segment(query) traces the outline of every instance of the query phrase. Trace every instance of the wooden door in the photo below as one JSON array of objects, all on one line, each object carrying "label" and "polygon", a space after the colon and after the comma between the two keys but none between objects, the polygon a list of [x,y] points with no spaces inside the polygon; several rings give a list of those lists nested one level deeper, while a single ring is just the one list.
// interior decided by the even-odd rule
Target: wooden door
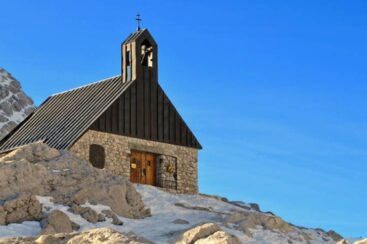
[{"label": "wooden door", "polygon": [[132,151],[131,155],[130,170],[130,178],[131,182],[136,183],[140,183],[141,165],[142,154],[141,153],[136,151]]},{"label": "wooden door", "polygon": [[130,172],[130,178],[131,182],[144,184],[155,185],[156,185],[156,155],[155,155],[151,153],[136,151],[132,151],[131,155]]},{"label": "wooden door", "polygon": [[145,184],[154,185],[156,185],[156,159],[155,155],[150,153],[146,153],[145,156],[144,160],[145,166]]}]

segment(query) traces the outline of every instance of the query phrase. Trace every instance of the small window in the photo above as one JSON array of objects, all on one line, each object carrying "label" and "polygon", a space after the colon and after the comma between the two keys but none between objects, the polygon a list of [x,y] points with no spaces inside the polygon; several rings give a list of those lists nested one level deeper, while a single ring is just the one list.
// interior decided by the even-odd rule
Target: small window
[{"label": "small window", "polygon": [[97,168],[102,169],[104,168],[105,164],[105,150],[103,146],[95,144],[91,144],[93,145],[90,145],[89,154],[89,159],[92,165]]},{"label": "small window", "polygon": [[126,64],[127,68],[126,70],[127,74],[125,75],[127,75],[126,80],[129,81],[132,79],[132,61],[131,52],[129,51],[127,51],[126,56]]}]

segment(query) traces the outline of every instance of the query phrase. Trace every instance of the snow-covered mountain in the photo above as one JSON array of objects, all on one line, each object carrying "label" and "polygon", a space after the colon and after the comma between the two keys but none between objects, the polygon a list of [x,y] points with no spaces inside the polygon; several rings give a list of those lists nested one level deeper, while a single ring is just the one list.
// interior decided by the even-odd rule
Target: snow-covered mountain
[{"label": "snow-covered mountain", "polygon": [[0,140],[34,110],[33,100],[27,96],[23,91],[19,81],[18,81],[8,72],[4,69],[0,67]]}]

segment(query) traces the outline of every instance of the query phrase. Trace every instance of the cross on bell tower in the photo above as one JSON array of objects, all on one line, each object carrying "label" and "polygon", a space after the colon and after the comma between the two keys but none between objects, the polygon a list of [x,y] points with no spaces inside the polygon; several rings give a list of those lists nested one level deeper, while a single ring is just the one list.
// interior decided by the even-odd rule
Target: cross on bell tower
[{"label": "cross on bell tower", "polygon": [[137,31],[140,31],[141,27],[140,29],[140,22],[143,20],[140,18],[140,14],[138,14],[136,15],[137,27]]}]

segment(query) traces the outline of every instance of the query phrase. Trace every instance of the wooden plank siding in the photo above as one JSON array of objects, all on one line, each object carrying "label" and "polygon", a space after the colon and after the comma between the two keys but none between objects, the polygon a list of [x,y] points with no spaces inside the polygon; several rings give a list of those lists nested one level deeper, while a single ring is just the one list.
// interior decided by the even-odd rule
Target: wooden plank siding
[{"label": "wooden plank siding", "polygon": [[[144,77],[143,79],[135,81],[96,121],[90,128],[95,130],[127,136],[135,137],[143,139],[197,148],[201,150],[201,146],[191,131],[181,117],[158,83],[149,81],[150,77]],[[149,74],[147,71],[145,74]]]}]

